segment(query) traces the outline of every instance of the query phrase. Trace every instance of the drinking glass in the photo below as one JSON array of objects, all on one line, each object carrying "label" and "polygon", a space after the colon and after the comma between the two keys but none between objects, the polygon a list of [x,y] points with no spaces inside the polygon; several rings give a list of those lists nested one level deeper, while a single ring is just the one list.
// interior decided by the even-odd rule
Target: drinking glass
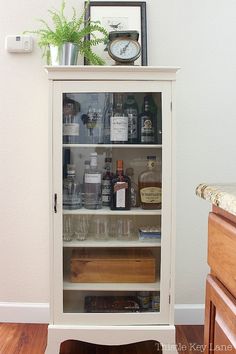
[{"label": "drinking glass", "polygon": [[92,220],[89,232],[91,238],[93,239],[100,240],[104,240],[108,239],[108,233],[109,235],[108,228],[108,221],[106,216],[100,216],[98,217],[92,219],[94,220]]},{"label": "drinking glass", "polygon": [[125,240],[130,240],[133,238],[134,232],[134,227],[133,220],[130,218],[121,218],[117,220],[117,231],[118,239]]},{"label": "drinking glass", "polygon": [[81,241],[85,240],[87,238],[88,230],[88,217],[85,215],[83,215],[78,217],[76,216],[74,217],[73,224],[73,235],[76,240]]},{"label": "drinking glass", "polygon": [[67,215],[63,216],[63,241],[71,241],[73,237],[72,224],[72,216],[70,215]]}]

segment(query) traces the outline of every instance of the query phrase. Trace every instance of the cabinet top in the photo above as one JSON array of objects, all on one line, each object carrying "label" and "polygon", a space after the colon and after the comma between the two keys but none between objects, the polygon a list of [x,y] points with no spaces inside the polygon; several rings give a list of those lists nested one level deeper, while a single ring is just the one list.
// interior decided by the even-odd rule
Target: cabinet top
[{"label": "cabinet top", "polygon": [[172,81],[176,79],[176,73],[179,68],[175,67],[144,66],[81,66],[72,65],[70,66],[45,66],[45,69],[48,75],[48,80],[116,80],[131,80],[135,81],[140,80],[157,81],[155,80],[168,81]]},{"label": "cabinet top", "polygon": [[236,183],[231,183],[233,184],[200,184],[196,189],[196,194],[200,197],[211,202],[214,205],[234,215],[236,215]]}]

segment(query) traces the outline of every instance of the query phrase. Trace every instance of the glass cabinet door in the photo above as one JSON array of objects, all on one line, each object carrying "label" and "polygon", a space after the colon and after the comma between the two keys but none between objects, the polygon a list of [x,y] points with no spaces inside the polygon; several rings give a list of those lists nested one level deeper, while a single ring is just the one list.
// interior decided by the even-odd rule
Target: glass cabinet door
[{"label": "glass cabinet door", "polygon": [[92,83],[62,84],[54,93],[54,157],[54,189],[57,200],[57,208],[54,220],[54,233],[55,255],[54,268],[59,268],[54,290],[59,294],[55,307],[61,311],[60,322],[101,324],[101,316],[109,324],[151,324],[168,322],[170,259],[170,229],[169,176],[170,159],[169,136],[165,130],[170,128],[169,90],[167,86],[158,90],[155,85],[141,84],[142,91],[137,91],[136,85],[131,82],[123,85],[124,92],[115,83],[102,86],[96,82]]}]

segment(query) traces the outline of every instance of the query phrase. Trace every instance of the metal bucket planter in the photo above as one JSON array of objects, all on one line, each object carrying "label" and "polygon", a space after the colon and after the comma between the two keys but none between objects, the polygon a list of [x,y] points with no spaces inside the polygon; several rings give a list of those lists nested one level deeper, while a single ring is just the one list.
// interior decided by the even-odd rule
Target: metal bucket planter
[{"label": "metal bucket planter", "polygon": [[65,43],[61,46],[52,46],[51,44],[50,49],[51,65],[56,65],[54,66],[63,65],[77,65],[78,55],[79,49],[78,51],[78,46],[72,43]]}]

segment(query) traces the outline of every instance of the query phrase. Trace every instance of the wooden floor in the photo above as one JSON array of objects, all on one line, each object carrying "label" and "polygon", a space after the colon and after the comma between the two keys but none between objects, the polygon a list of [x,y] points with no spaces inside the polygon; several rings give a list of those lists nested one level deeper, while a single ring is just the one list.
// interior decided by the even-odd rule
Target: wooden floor
[{"label": "wooden floor", "polygon": [[[41,324],[22,324],[0,323],[0,354],[43,354],[46,347],[47,337],[47,325]],[[61,345],[60,354],[155,354],[162,353],[159,350],[158,343],[151,341],[141,343],[115,347],[103,346],[73,341],[67,341]],[[203,326],[176,326],[176,343],[179,353],[184,354],[198,354],[203,352]]]}]

